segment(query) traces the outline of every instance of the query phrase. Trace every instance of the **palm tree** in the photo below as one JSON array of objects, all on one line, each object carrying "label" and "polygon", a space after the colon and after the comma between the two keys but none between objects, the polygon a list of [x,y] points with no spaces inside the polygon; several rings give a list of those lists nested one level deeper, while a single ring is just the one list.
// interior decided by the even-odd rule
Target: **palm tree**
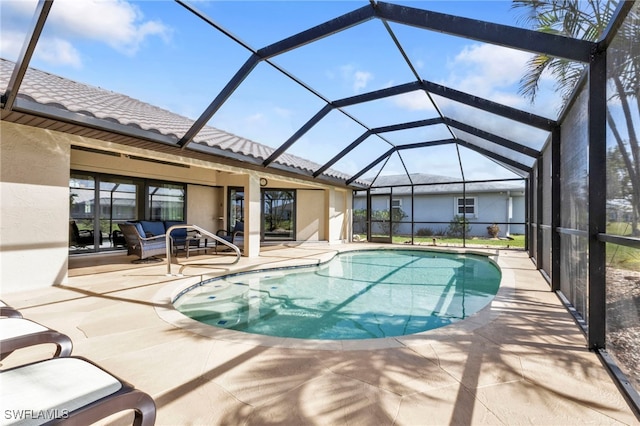
[{"label": "palm tree", "polygon": [[[614,137],[631,185],[632,226],[634,236],[640,235],[638,224],[640,213],[640,147],[635,127],[640,121],[640,16],[636,6],[628,15],[608,51],[608,67],[609,98],[607,104],[607,122],[611,133]],[[591,41],[599,40],[617,8],[618,0],[553,0],[549,1],[529,0],[515,0],[512,7],[523,12],[521,18],[526,24],[539,31]],[[520,93],[533,102],[538,92],[539,83],[544,73],[550,73],[555,79],[557,91],[561,93],[566,104],[584,71],[584,65],[538,53],[528,61],[526,72],[520,81]]]}]

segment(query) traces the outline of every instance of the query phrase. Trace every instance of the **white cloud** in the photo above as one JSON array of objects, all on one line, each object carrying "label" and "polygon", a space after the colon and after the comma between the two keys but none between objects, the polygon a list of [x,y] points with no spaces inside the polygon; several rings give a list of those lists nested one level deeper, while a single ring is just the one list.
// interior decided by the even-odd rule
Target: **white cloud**
[{"label": "white cloud", "polygon": [[[374,75],[370,72],[357,69],[355,65],[351,64],[340,66],[339,76],[340,75],[345,85],[349,86],[354,93],[358,93],[364,91],[370,82],[374,79]],[[337,74],[330,71],[326,74],[331,78]]]},{"label": "white cloud", "polygon": [[396,105],[404,109],[411,111],[429,111],[434,110],[434,108],[430,101],[428,97],[424,91],[420,90],[415,91],[398,95],[392,98],[392,102]]},{"label": "white cloud", "polygon": [[40,41],[39,58],[51,64],[58,65],[68,65],[77,68],[81,68],[82,64],[80,53],[74,47],[71,43],[66,40],[58,38],[50,38]]},{"label": "white cloud", "polygon": [[457,82],[459,90],[472,89],[488,90],[487,94],[494,88],[511,86],[519,81],[520,77],[525,69],[527,60],[531,57],[530,53],[489,44],[473,44],[465,47],[448,65],[451,72],[450,79]]},{"label": "white cloud", "polygon": [[144,17],[138,7],[124,0],[103,1],[93,0],[57,0],[52,8],[50,18],[51,22],[59,31],[63,31],[71,36],[92,39],[102,42],[125,54],[132,55],[136,53],[145,39],[151,36],[158,36],[167,41],[170,36],[170,29],[158,21],[144,21]]},{"label": "white cloud", "polygon": [[20,33],[16,31],[5,30],[0,33],[0,56],[7,59],[17,59],[24,41],[24,34]]},{"label": "white cloud", "polygon": [[354,92],[358,92],[366,88],[368,82],[372,80],[374,75],[369,72],[363,71],[357,71],[354,73],[354,77],[353,88]]},{"label": "white cloud", "polygon": [[[38,47],[35,54],[41,59],[58,65],[63,64],[82,67],[82,57],[75,45],[80,40],[92,40],[102,43],[126,55],[134,55],[150,37],[159,37],[166,42],[171,38],[171,29],[160,21],[146,20],[137,6],[124,0],[101,1],[97,0],[56,0],[52,7],[45,27],[45,31],[38,42]],[[3,24],[0,30],[0,54],[6,58],[17,58],[25,39],[24,29],[32,18],[35,8],[35,2],[23,1],[7,1],[2,3]]]},{"label": "white cloud", "polygon": [[266,120],[264,114],[258,112],[246,117],[244,121],[249,124],[253,125],[258,124],[262,124],[266,122]]}]

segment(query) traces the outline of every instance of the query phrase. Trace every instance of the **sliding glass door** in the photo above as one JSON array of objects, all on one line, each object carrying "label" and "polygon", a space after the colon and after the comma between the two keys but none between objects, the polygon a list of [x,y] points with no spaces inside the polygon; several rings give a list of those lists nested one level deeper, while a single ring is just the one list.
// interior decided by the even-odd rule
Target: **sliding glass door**
[{"label": "sliding glass door", "polygon": [[262,203],[262,241],[290,241],[295,240],[296,194],[295,190],[285,190],[263,189],[261,193]]},{"label": "sliding glass door", "polygon": [[99,231],[96,215],[96,182],[95,177],[88,174],[83,174],[75,173],[71,175],[69,189],[70,214],[69,227],[69,248],[71,252],[94,251],[99,246],[101,234]]},{"label": "sliding glass door", "polygon": [[125,247],[125,241],[117,224],[143,219],[150,220],[184,220],[186,212],[186,185],[178,183],[147,181],[143,179],[84,172],[71,172],[69,188],[70,216],[69,225],[69,247],[70,253],[94,252]]},{"label": "sliding glass door", "polygon": [[99,200],[100,210],[100,228],[104,236],[103,241],[100,246],[102,248],[108,248],[125,247],[125,241],[122,235],[118,224],[135,220],[139,217],[138,196],[141,191],[141,183],[132,179],[113,177],[100,177],[100,196]]}]

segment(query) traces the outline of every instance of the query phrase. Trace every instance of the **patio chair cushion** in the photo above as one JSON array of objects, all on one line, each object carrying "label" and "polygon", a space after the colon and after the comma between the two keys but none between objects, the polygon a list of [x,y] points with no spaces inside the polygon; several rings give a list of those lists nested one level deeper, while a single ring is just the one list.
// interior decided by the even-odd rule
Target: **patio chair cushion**
[{"label": "patio chair cushion", "polygon": [[[187,235],[187,229],[185,228],[179,228],[181,229],[176,229],[171,232],[171,236],[175,239],[174,240],[180,241],[184,241],[186,239]],[[187,223],[183,221],[164,221],[164,223],[165,233],[171,226],[178,225],[182,225]]]},{"label": "patio chair cushion", "polygon": [[37,333],[48,330],[48,328],[32,321],[20,318],[6,318],[0,321],[0,340],[3,340],[20,336]]},{"label": "patio chair cushion", "polygon": [[[21,413],[42,413],[46,415],[57,415],[61,417],[93,402],[113,394],[122,388],[122,383],[113,376],[88,361],[78,358],[54,358],[47,360],[8,370],[1,373],[3,406],[10,414],[14,412],[16,417]],[[25,424],[42,424],[44,419],[23,418]]]},{"label": "patio chair cushion", "polygon": [[166,231],[165,230],[165,224],[161,221],[139,221],[147,236],[155,236],[164,235]]},{"label": "patio chair cushion", "polygon": [[139,222],[125,222],[125,224],[135,225],[133,226],[135,226],[138,233],[142,238],[145,238],[146,237],[146,233],[142,226],[143,225]]}]

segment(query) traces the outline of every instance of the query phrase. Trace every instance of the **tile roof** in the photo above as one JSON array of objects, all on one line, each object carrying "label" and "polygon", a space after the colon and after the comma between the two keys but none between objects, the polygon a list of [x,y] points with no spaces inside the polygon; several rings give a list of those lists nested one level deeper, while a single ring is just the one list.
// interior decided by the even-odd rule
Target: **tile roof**
[{"label": "tile roof", "polygon": [[[73,112],[168,136],[177,142],[193,124],[194,120],[116,92],[78,82],[35,69],[29,68],[20,87],[18,98],[27,99],[40,104],[59,108]],[[210,126],[205,126],[194,139],[189,148],[195,143],[205,146],[213,147],[233,154],[265,161],[276,149]],[[320,164],[284,152],[274,163],[295,168],[310,174],[319,168]],[[5,92],[13,70],[15,63],[0,57],[0,89]],[[351,176],[329,168],[323,175],[347,181]]]}]

